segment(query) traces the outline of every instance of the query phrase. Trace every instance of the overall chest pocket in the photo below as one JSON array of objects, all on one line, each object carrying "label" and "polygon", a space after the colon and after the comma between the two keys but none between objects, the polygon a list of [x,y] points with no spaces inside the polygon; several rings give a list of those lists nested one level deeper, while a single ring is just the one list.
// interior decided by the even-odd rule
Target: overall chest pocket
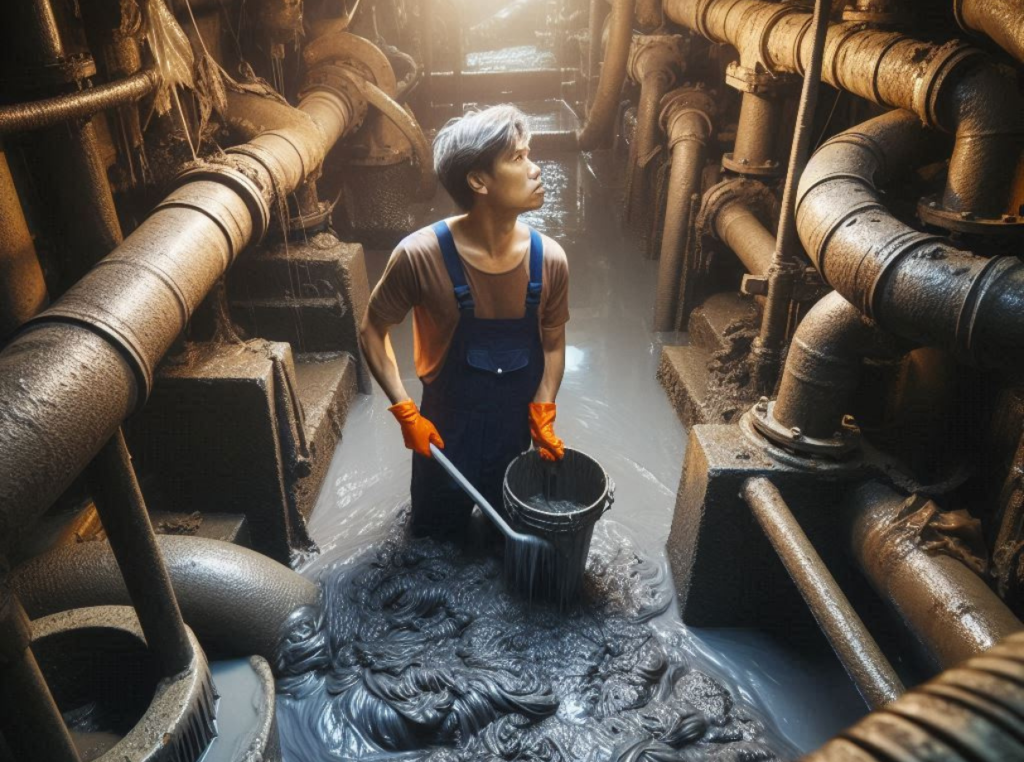
[{"label": "overall chest pocket", "polygon": [[467,363],[473,368],[499,375],[510,373],[525,368],[529,362],[529,350],[525,348],[499,349],[480,347],[476,348],[469,348],[466,355]]}]

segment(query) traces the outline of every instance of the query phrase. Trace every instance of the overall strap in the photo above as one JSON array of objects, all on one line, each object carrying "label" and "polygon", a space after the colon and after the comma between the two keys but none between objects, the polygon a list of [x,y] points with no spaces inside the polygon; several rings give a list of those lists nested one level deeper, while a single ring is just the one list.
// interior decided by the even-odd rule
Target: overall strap
[{"label": "overall strap", "polygon": [[462,262],[458,254],[451,231],[445,221],[441,220],[433,225],[432,228],[438,239],[446,268],[454,287],[454,294],[460,310],[474,311],[475,306],[465,274]]},{"label": "overall strap", "polygon": [[529,281],[526,298],[526,305],[535,307],[540,305],[543,281],[543,242],[539,233],[530,227],[530,246]]}]

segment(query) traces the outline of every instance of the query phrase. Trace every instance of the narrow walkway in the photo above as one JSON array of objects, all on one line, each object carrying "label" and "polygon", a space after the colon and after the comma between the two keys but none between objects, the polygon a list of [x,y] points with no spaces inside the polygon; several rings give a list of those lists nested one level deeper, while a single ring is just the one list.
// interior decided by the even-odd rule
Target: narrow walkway
[{"label": "narrow walkway", "polygon": [[[685,432],[655,378],[662,338],[678,344],[681,337],[652,335],[650,325],[657,263],[647,260],[619,226],[616,182],[602,165],[611,163],[603,155],[556,154],[537,156],[548,191],[545,207],[523,219],[562,243],[570,261],[570,321],[567,327],[567,361],[556,430],[568,445],[586,452],[602,463],[616,483],[616,503],[603,520],[618,522],[652,560],[665,567],[664,547],[671,521],[685,448]],[[380,542],[407,500],[411,460],[379,388],[374,394],[361,397],[351,408],[342,438],[310,522],[310,532],[323,551],[301,571],[311,578]],[[845,678],[831,665],[811,664],[757,634],[737,632],[695,634],[682,627],[671,609],[659,625],[692,640],[691,649],[702,652],[741,698],[762,711],[799,750],[812,749],[865,711]],[[392,334],[405,385],[416,399],[421,388],[412,371],[411,318]],[[439,198],[421,214],[424,225],[454,212],[446,199]],[[366,252],[371,285],[383,271],[389,252]]]}]

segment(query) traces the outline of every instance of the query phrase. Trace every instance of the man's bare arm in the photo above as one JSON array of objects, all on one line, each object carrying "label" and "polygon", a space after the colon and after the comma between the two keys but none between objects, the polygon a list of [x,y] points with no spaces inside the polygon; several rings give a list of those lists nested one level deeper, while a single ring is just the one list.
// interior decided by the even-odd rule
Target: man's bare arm
[{"label": "man's bare arm", "polygon": [[383,390],[392,404],[410,398],[402,382],[389,335],[390,325],[382,325],[372,318],[368,309],[360,326],[360,344],[371,373]]},{"label": "man's bare arm", "polygon": [[539,403],[554,403],[564,374],[566,341],[565,336],[565,324],[558,327],[542,330],[542,341],[545,363],[543,376],[533,401]]}]

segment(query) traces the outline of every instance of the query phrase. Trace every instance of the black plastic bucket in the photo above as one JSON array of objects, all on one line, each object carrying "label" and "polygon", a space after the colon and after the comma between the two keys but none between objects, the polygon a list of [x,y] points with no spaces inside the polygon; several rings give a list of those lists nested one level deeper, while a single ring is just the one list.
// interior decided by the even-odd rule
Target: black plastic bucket
[{"label": "black plastic bucket", "polygon": [[[612,506],[614,499],[614,483],[605,470],[595,459],[577,450],[567,448],[563,459],[556,463],[544,461],[535,449],[525,452],[512,461],[506,471],[503,491],[505,507],[513,525],[521,531],[539,536],[551,542],[556,549],[552,558],[539,559],[537,573],[526,573],[520,568],[509,569],[509,578],[520,587],[527,586],[529,595],[557,601],[563,605],[577,597],[581,589],[587,557],[595,523]],[[553,503],[576,503],[580,508],[571,511],[547,509]]]}]

